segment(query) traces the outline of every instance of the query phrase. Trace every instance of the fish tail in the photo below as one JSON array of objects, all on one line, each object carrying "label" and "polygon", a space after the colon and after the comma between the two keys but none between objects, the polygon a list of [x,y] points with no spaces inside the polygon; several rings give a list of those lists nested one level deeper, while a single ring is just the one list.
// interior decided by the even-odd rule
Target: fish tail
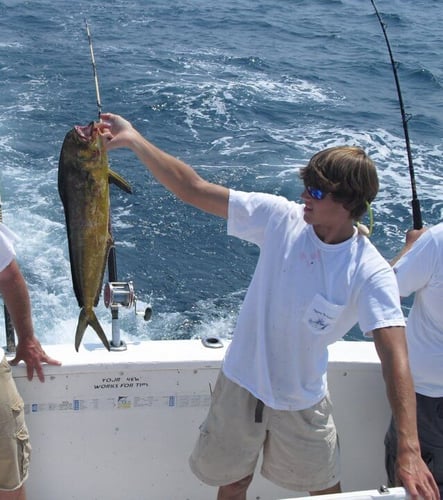
[{"label": "fish tail", "polygon": [[93,310],[82,307],[79,317],[75,337],[75,348],[77,353],[85,331],[88,326],[91,326],[96,332],[102,342],[107,349],[110,350],[110,345],[105,333],[98,320]]}]

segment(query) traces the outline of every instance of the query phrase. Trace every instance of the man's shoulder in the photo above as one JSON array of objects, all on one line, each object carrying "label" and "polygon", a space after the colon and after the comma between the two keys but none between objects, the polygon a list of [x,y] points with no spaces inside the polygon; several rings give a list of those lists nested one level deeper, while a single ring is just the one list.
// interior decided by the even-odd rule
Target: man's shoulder
[{"label": "man's shoulder", "polygon": [[358,239],[360,248],[359,249],[360,258],[359,260],[361,272],[365,273],[367,277],[375,273],[384,272],[394,275],[393,270],[389,263],[382,255],[373,243],[365,236],[359,236]]},{"label": "man's shoulder", "polygon": [[298,211],[304,206],[294,201],[289,200],[284,196],[272,193],[260,192],[248,192],[230,189],[230,204],[242,205],[250,207],[251,209],[260,207],[271,210],[289,212],[293,210]]},{"label": "man's shoulder", "polygon": [[243,200],[247,200],[252,199],[270,201],[286,203],[291,203],[287,198],[281,195],[273,193],[256,191],[246,191],[234,189],[230,188],[230,199],[234,200],[238,199]]}]

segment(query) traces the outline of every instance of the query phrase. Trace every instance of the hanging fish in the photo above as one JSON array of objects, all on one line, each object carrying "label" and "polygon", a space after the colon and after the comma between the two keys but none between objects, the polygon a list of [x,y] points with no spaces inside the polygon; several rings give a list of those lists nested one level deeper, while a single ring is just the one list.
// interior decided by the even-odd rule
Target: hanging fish
[{"label": "hanging fish", "polygon": [[75,336],[75,349],[78,350],[88,324],[94,329],[106,348],[110,349],[109,342],[94,312],[99,300],[108,254],[112,244],[112,237],[110,231],[110,215],[109,182],[113,183],[128,193],[132,192],[130,185],[121,177],[110,169],[103,139],[99,132],[98,123],[92,122],[88,125],[75,127],[66,134],[60,156],[58,174],[58,189],[64,208],[68,239],[72,281],[76,298],[81,309]]}]

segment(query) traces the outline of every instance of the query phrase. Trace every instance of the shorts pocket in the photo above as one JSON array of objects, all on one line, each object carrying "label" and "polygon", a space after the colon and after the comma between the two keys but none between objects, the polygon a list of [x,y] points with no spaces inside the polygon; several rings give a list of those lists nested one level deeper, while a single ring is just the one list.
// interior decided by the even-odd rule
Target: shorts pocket
[{"label": "shorts pocket", "polygon": [[17,457],[20,477],[22,482],[27,479],[29,467],[31,454],[31,448],[29,440],[29,434],[26,426],[25,425],[20,429],[19,429],[16,436],[17,440]]},{"label": "shorts pocket", "polygon": [[0,461],[2,465],[0,472],[0,488],[7,490],[14,490],[20,487],[26,479],[28,475],[30,461],[31,449],[28,430],[25,423],[23,407],[23,402],[19,396],[18,398],[12,400],[12,404],[9,404],[9,419],[2,428],[2,434],[0,437]]}]

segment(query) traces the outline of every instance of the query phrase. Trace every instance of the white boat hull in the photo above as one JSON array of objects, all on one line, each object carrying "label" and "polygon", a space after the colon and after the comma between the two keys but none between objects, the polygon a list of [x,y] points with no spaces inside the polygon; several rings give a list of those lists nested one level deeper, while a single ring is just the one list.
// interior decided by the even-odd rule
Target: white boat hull
[{"label": "white boat hull", "polygon": [[[78,354],[71,345],[44,346],[49,355],[64,362],[62,367],[45,366],[46,382],[27,382],[24,364],[13,368],[14,377],[25,402],[33,450],[30,476],[27,482],[28,500],[94,500],[205,500],[215,497],[215,489],[201,484],[189,470],[188,458],[209,405],[210,385],[214,383],[226,348],[208,349],[199,340],[146,341],[128,345],[127,351],[109,353],[99,346],[83,346]],[[380,366],[373,344],[369,342],[339,342],[330,347],[329,382],[337,428],[340,436],[342,461],[342,486],[345,491],[375,489],[386,482],[383,439],[390,417]],[[258,469],[248,497],[263,500],[305,496],[307,492],[293,492],[277,487],[260,476]]]},{"label": "white boat hull", "polygon": [[[411,498],[406,493],[404,487],[396,487],[394,488],[386,489],[368,490],[356,492],[350,492],[338,494],[323,495],[319,496],[298,497],[298,500],[375,500],[379,499],[388,500],[401,500]],[[294,500],[292,499],[284,499],[287,500]]]}]

